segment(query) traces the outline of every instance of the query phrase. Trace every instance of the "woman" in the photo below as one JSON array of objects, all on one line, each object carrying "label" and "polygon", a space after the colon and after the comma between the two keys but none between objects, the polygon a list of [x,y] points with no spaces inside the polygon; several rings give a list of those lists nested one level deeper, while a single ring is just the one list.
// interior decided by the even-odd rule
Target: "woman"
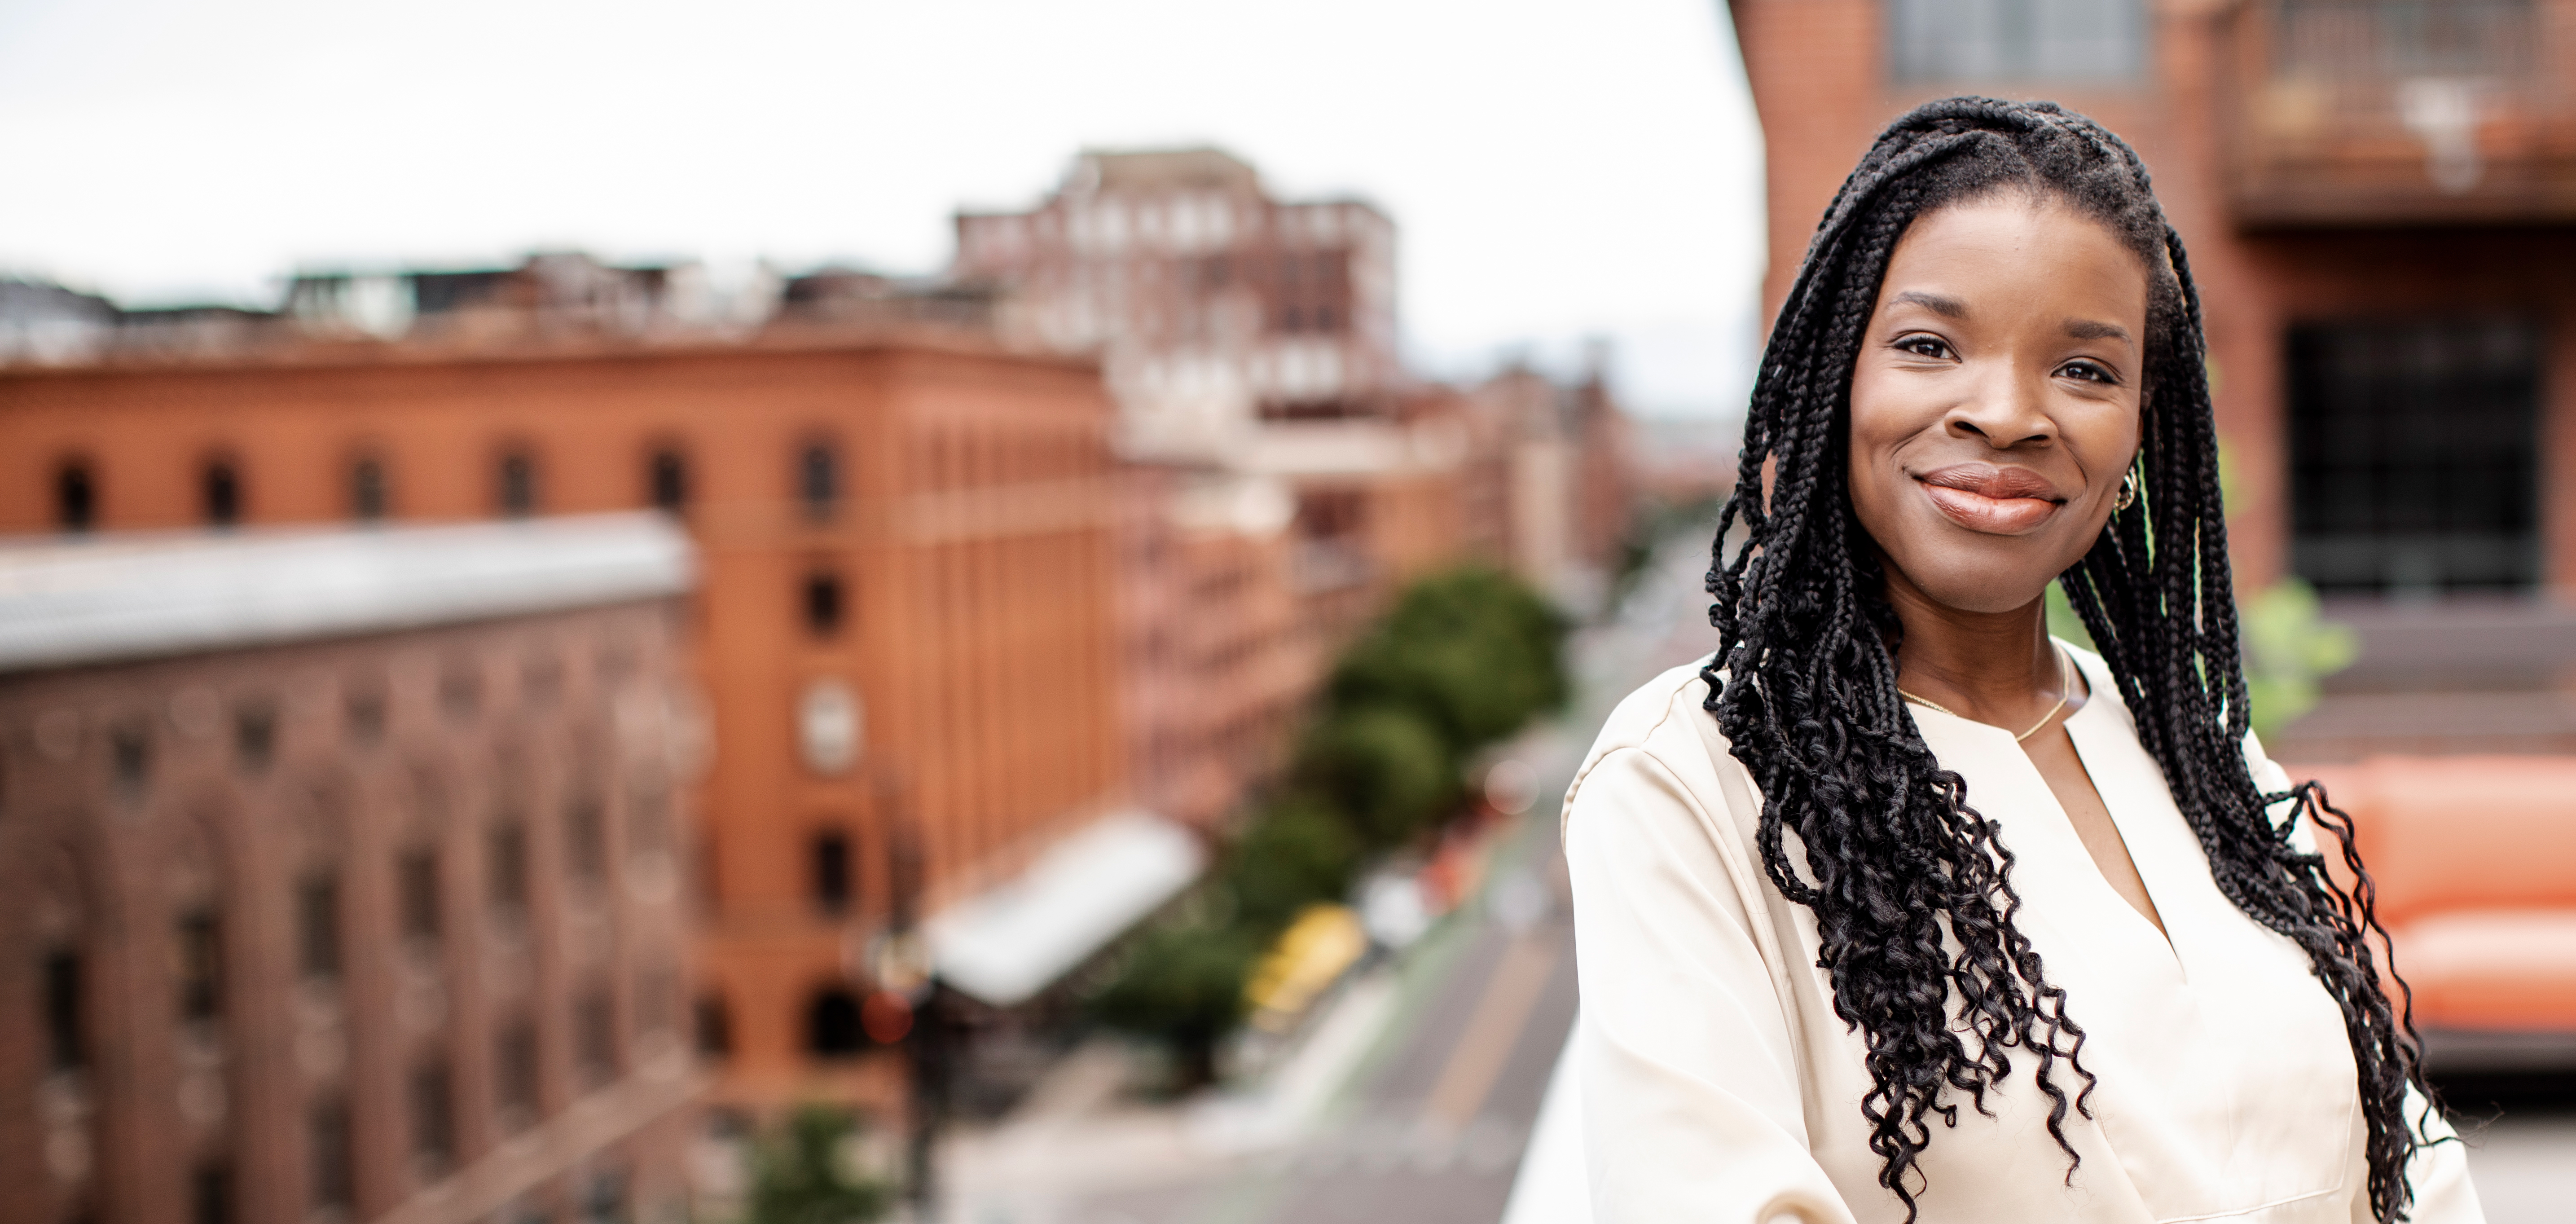
[{"label": "woman", "polygon": [[[2133,151],[2098,125],[2054,106],[1961,97],[1921,107],[1885,132],[1832,203],[1769,341],[1709,584],[1723,647],[1702,666],[1673,671],[1622,703],[1578,776],[1565,806],[1585,1016],[1579,1042],[1593,1202],[1600,1224],[1762,1224],[1769,1221],[2477,1221],[2459,1141],[2428,1106],[2402,1005],[2392,1006],[2368,940],[2385,938],[2367,905],[2326,872],[2311,830],[2324,823],[2354,871],[2347,825],[2263,756],[2248,728],[2197,300],[2183,252]],[[2043,591],[2060,577],[2100,655],[2047,636]],[[1723,540],[1739,516],[1749,533],[1730,561]]]}]

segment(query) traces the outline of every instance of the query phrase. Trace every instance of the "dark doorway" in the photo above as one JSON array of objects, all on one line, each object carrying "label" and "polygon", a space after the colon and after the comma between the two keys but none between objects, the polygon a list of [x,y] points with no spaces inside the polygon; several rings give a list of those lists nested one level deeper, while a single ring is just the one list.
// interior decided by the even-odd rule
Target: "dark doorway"
[{"label": "dark doorway", "polygon": [[2288,344],[2294,569],[2327,591],[2413,593],[2530,587],[2539,578],[2537,436],[2541,344],[2538,329],[2525,319],[2449,318],[2294,326]]}]

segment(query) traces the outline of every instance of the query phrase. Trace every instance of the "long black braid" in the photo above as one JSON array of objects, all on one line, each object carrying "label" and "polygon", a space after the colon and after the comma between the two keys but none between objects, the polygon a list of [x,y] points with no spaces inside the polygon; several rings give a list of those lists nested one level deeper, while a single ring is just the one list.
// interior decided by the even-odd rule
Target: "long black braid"
[{"label": "long black braid", "polygon": [[[2138,498],[2062,579],[2227,898],[2258,923],[2298,943],[2345,1016],[2368,1133],[2369,1196],[2378,1220],[2403,1219],[2412,1194],[2404,1170],[2422,1137],[2406,1116],[2407,1087],[2422,1081],[2410,1016],[2384,993],[2370,940],[2385,940],[2346,820],[2314,783],[2272,796],[2259,790],[2242,749],[2248,723],[2198,299],[2182,244],[2157,205],[2144,164],[2126,144],[2090,120],[2050,104],[1961,97],[1920,106],[1884,132],[1830,204],[1773,330],[1749,407],[1737,489],[1722,515],[1708,587],[1723,646],[1707,667],[1708,708],[1766,796],[1757,834],[1767,874],[1784,895],[1814,912],[1838,1017],[1863,1032],[1873,1088],[1862,1103],[1884,1184],[1914,1216],[1932,1117],[1955,1126],[1961,1097],[1978,1109],[2011,1072],[2010,1050],[2029,1050],[2051,1107],[2048,1130],[2074,1162],[2063,1124],[2070,1110],[2085,1112],[2093,1080],[2080,1061],[2083,1033],[2014,920],[2020,903],[1995,826],[1968,806],[1964,780],[1937,763],[1896,693],[1898,624],[1884,594],[1884,572],[1852,513],[1846,471],[1850,378],[1894,247],[1909,223],[1930,210],[1999,192],[2025,191],[2063,201],[2118,233],[2148,268],[2151,288]],[[2348,891],[2289,839],[2301,817],[2332,831],[2356,885]],[[2071,1098],[2050,1073],[2061,1059],[2084,1086]],[[1725,541],[1739,517],[1747,533],[1730,560]]]}]

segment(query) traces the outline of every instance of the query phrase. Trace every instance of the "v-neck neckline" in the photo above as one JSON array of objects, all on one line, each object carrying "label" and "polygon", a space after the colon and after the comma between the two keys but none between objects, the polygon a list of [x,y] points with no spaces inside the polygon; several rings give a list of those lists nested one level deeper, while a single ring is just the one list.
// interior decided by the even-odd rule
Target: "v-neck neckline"
[{"label": "v-neck neckline", "polygon": [[[2145,830],[2137,826],[2138,814],[2123,815],[2122,801],[2101,782],[2102,767],[2114,764],[2108,757],[2086,750],[2086,739],[2103,733],[2095,724],[2116,714],[2094,712],[2108,699],[2121,714],[2126,712],[2114,682],[2094,665],[2100,661],[2052,636],[2052,645],[2065,652],[2086,682],[2087,700],[2057,723],[2064,729],[2150,900],[2165,922],[2152,921],[2122,896],[2093,856],[2052,787],[2011,730],[1944,710],[1910,703],[1918,718],[1927,711],[1948,719],[1978,736],[1994,736],[1993,751],[2009,753],[2009,761],[1997,760],[1997,768],[2021,770],[2019,783],[2031,789],[2031,803],[2045,803],[2067,845],[2061,856],[2071,857],[2063,870],[2083,872],[2089,879],[2073,887],[2088,895],[2087,908],[2116,910],[2117,917],[2104,916],[2103,921],[2134,923],[2164,949],[2173,967],[2187,987],[2191,976],[2174,928],[2176,900],[2169,880],[2160,888],[2161,856],[2141,853]],[[1973,785],[1968,802],[1978,803]]]}]

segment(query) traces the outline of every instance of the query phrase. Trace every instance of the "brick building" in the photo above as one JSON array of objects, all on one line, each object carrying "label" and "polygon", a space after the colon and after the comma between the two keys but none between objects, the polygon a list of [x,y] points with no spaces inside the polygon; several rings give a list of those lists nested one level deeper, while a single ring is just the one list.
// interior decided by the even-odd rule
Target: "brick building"
[{"label": "brick building", "polygon": [[698,752],[682,599],[693,576],[688,542],[655,516],[625,515],[544,523],[14,540],[0,546],[0,893],[0,1175],[8,1219],[33,1224],[226,1224],[239,1221],[677,1220],[687,1207],[676,1169],[701,1081],[689,1051],[684,799]]},{"label": "brick building", "polygon": [[1767,311],[1776,312],[1824,205],[1879,128],[1914,103],[1957,92],[2053,97],[2100,120],[2136,145],[2189,249],[2204,296],[2219,421],[2233,475],[2231,539],[2244,592],[2291,574],[2310,580],[2364,637],[2360,664],[2330,682],[2327,703],[2282,736],[2284,751],[2311,759],[2387,749],[2576,750],[2576,705],[2557,691],[2576,664],[2576,620],[2553,597],[2576,580],[2576,285],[2559,271],[2576,258],[2576,11],[2570,0],[2249,0],[2245,3],[2050,0],[2022,9],[1967,0],[1735,0],[1733,15],[1769,152]]},{"label": "brick building", "polygon": [[704,580],[687,607],[715,750],[699,796],[697,1024],[722,1075],[714,1099],[747,1107],[831,1097],[891,1108],[903,1098],[901,1067],[868,1035],[861,1011],[898,918],[934,915],[1007,878],[1048,844],[1122,804],[1127,771],[1118,718],[1110,403],[1090,363],[1005,352],[966,333],[788,319],[751,335],[668,329],[606,288],[590,316],[535,314],[506,328],[508,293],[482,299],[492,314],[390,343],[285,319],[273,341],[201,357],[129,356],[88,365],[0,370],[0,532],[151,530],[299,523],[513,519],[658,507],[695,540]]}]

